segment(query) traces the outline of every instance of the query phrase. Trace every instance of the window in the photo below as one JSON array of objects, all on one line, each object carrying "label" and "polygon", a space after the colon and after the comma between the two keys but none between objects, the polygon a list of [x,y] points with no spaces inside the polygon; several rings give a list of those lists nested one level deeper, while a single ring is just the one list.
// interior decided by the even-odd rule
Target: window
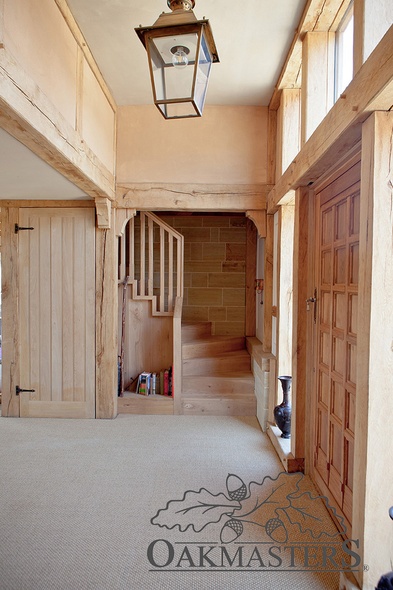
[{"label": "window", "polygon": [[336,33],[335,60],[335,100],[337,100],[353,78],[353,54],[354,32],[354,25],[353,4],[352,2],[340,24]]}]

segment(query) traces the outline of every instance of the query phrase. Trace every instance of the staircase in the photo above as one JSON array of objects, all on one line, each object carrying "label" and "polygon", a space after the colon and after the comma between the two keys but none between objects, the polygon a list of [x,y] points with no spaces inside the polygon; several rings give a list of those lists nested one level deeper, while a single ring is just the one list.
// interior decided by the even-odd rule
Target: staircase
[{"label": "staircase", "polygon": [[256,399],[254,391],[254,379],[251,369],[251,359],[245,347],[245,337],[211,336],[211,323],[207,322],[200,323],[182,323],[182,413],[188,415],[211,415],[256,416]]}]

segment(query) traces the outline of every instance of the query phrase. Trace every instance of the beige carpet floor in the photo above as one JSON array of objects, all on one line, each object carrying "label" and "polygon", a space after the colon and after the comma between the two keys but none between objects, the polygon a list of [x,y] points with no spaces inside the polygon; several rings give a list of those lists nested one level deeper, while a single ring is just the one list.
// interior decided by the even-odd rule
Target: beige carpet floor
[{"label": "beige carpet floor", "polygon": [[[339,574],[335,571],[300,571],[297,565],[288,568],[288,559],[261,556],[268,543],[291,543],[294,531],[310,534],[311,528],[297,526],[294,514],[304,507],[299,499],[311,499],[312,487],[307,478],[287,479],[294,486],[283,494],[275,491],[287,477],[267,437],[254,418],[165,416],[123,416],[111,421],[28,419],[0,419],[0,590],[7,590],[222,590],[285,590],[337,590]],[[232,560],[242,545],[244,563],[222,564],[215,553],[223,544]],[[322,526],[333,535],[337,532],[328,517]],[[256,499],[263,497],[264,512],[256,509]]]}]

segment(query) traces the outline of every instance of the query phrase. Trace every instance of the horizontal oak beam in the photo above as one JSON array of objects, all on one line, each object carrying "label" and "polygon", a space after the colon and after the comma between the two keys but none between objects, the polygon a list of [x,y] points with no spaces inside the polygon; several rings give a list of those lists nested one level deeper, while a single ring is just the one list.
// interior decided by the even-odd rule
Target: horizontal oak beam
[{"label": "horizontal oak beam", "polygon": [[335,104],[286,170],[268,196],[268,212],[272,213],[282,204],[282,200],[288,192],[301,186],[307,186],[317,180],[358,143],[361,138],[362,124],[374,110],[390,110],[393,104],[393,25],[386,34],[356,75],[344,93]]},{"label": "horizontal oak beam", "polygon": [[102,163],[87,145],[80,136],[57,110],[37,85],[3,48],[0,52],[0,126],[91,197],[105,197],[114,200],[114,176]]},{"label": "horizontal oak beam", "polygon": [[116,204],[118,208],[131,208],[139,210],[158,211],[172,211],[176,210],[193,211],[218,211],[229,212],[233,211],[262,210],[266,209],[266,198],[273,185],[262,184],[252,185],[215,185],[193,184],[123,183],[117,186]]}]

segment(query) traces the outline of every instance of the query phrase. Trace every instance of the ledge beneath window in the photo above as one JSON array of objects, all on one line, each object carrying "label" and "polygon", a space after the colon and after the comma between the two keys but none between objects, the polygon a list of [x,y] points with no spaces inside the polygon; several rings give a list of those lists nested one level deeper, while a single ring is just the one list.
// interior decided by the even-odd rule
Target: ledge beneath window
[{"label": "ledge beneath window", "polygon": [[281,432],[278,427],[269,422],[267,428],[267,433],[285,469],[289,473],[300,472],[304,473],[304,458],[295,458],[291,452],[290,447],[291,447],[291,443],[290,439],[285,439],[281,437]]}]

